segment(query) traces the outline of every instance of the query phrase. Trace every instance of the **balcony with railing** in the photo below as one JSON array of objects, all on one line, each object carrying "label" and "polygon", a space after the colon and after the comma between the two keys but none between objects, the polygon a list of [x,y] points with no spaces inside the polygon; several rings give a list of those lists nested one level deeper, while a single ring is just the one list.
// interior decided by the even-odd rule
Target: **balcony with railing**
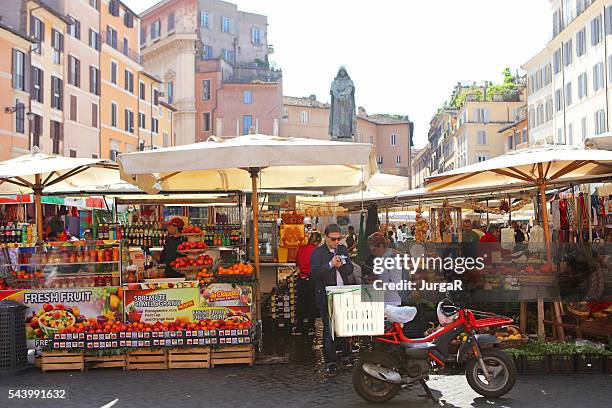
[{"label": "balcony with railing", "polygon": [[108,36],[101,36],[102,43],[106,44],[117,51],[126,56],[135,62],[139,64],[141,63],[141,58],[140,51],[133,49],[129,47],[126,47],[122,44],[118,44],[117,37]]}]

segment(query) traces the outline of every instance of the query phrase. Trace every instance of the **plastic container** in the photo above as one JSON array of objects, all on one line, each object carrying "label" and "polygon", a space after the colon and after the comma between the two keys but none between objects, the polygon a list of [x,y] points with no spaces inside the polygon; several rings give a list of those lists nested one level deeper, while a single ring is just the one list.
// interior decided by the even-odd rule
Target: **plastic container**
[{"label": "plastic container", "polygon": [[25,306],[15,301],[0,301],[0,377],[10,376],[26,370],[28,366],[25,321]]},{"label": "plastic container", "polygon": [[334,329],[335,335],[339,337],[366,336],[384,335],[384,292],[373,289],[372,286],[350,285],[348,286],[331,286],[326,288],[328,303],[330,310],[330,323]]}]

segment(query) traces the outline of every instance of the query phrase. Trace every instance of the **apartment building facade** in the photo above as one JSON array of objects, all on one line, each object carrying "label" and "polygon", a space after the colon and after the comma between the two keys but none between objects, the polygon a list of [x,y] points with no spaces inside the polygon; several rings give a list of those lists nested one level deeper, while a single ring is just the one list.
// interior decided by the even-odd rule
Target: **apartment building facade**
[{"label": "apartment building facade", "polygon": [[497,132],[503,137],[501,138],[506,140],[505,153],[528,148],[532,142],[530,139],[530,131],[528,128],[528,119],[526,111],[527,109],[526,104],[521,111],[517,120],[514,123],[502,128]]},{"label": "apartment building facade", "polygon": [[329,117],[330,105],[317,100],[315,94],[308,97],[299,97],[283,96],[283,107],[281,127],[281,135],[287,136],[324,140],[330,140],[329,129]]},{"label": "apartment building facade", "polygon": [[[163,134],[157,134],[157,128],[174,129],[170,122],[172,114],[164,115],[166,108],[159,108],[159,94],[164,87],[160,78],[143,72],[138,45],[139,31],[139,17],[119,0],[6,0],[8,6],[0,10],[2,21],[21,33],[31,36],[35,44],[27,58],[32,67],[27,76],[31,99],[28,110],[32,119],[32,136],[26,150],[38,145],[43,152],[74,157],[115,158],[118,153],[134,151],[140,148],[165,145]],[[172,133],[165,138],[170,143],[175,139]],[[141,81],[146,91],[141,95]],[[137,123],[145,117],[147,123]]]},{"label": "apartment building facade", "polygon": [[[527,111],[527,97],[524,78],[513,77],[514,86],[501,92],[489,82],[479,85],[475,83],[470,85],[458,83],[451,96],[450,101],[437,111],[430,122],[427,145],[416,154],[412,168],[413,186],[418,187],[423,185],[425,178],[434,175],[490,159],[508,152],[510,132],[512,136],[512,150],[528,146]],[[515,136],[519,144],[515,145]]]},{"label": "apartment building facade", "polygon": [[424,186],[425,179],[431,175],[431,146],[429,143],[421,149],[414,149],[417,150],[412,160],[411,179],[411,184],[412,188],[419,188]]},{"label": "apartment building facade", "polygon": [[[282,111],[282,72],[269,68],[268,57],[273,48],[267,44],[267,17],[238,10],[236,5],[218,0],[165,0],[145,11],[141,16],[143,21],[140,37],[143,64],[147,70],[161,77],[167,82],[166,101],[176,108],[174,123],[180,139],[177,143],[182,144],[205,140],[212,135],[230,137],[247,134],[251,128],[262,133],[278,135]],[[178,72],[181,76],[180,81],[175,80]]]},{"label": "apartment building facade", "polygon": [[29,84],[26,79],[31,68],[28,59],[33,43],[30,37],[0,23],[0,55],[7,58],[0,58],[0,99],[0,162],[28,153],[30,148],[31,128],[27,115],[30,97],[29,90]]},{"label": "apartment building facade", "polygon": [[553,77],[551,60],[552,54],[549,48],[545,47],[522,66],[526,73],[528,84],[527,88],[528,122],[528,131],[531,143],[554,143],[553,130],[554,104],[553,106],[553,86],[552,81]]},{"label": "apartment building facade", "polygon": [[515,101],[468,101],[457,111],[457,126],[449,144],[449,153],[452,157],[447,163],[445,159],[445,168],[459,168],[471,164],[487,160],[505,154],[506,139],[498,133],[500,129],[513,123],[519,118],[519,109],[525,104],[524,99]]},{"label": "apartment building facade", "polygon": [[[544,89],[547,99],[552,101],[545,110],[546,115],[552,107],[552,118],[550,122],[550,131],[545,132],[549,143],[572,145],[579,145],[588,137],[596,136],[609,131],[611,115],[610,110],[612,79],[612,51],[610,51],[610,41],[612,34],[612,1],[606,0],[550,0],[553,24],[552,37],[545,50],[533,58],[525,65],[529,68],[533,67],[533,61],[539,59],[540,54],[544,54],[545,64],[551,66],[550,81],[550,90]],[[533,87],[535,92],[529,94],[529,105],[539,105],[542,98],[542,91],[537,91],[539,78],[530,78],[530,92]],[[530,111],[529,121],[539,123],[536,110],[535,119]]]},{"label": "apartment building facade", "polygon": [[444,107],[439,110],[430,122],[430,128],[428,134],[430,166],[430,174],[437,174],[451,169],[455,166],[454,155],[455,151],[454,147],[455,141],[453,134],[456,124],[457,109],[450,107]]},{"label": "apartment building facade", "polygon": [[64,62],[63,79],[64,90],[63,105],[64,116],[62,149],[57,153],[71,157],[100,157],[100,132],[99,121],[100,99],[100,32],[99,3],[95,2],[56,0],[44,0],[45,4],[66,18],[68,23],[63,40],[65,58]]},{"label": "apartment building facade", "polygon": [[[23,56],[25,69],[23,84],[25,90],[30,93],[26,114],[29,118],[31,130],[27,150],[36,145],[42,152],[49,154],[63,154],[64,136],[64,110],[65,92],[64,88],[65,74],[64,67],[67,59],[65,49],[65,38],[68,25],[68,21],[63,15],[47,5],[37,0],[7,0],[0,11],[4,23],[23,34],[32,37],[34,43],[28,53]],[[11,54],[4,54],[9,59]]]}]

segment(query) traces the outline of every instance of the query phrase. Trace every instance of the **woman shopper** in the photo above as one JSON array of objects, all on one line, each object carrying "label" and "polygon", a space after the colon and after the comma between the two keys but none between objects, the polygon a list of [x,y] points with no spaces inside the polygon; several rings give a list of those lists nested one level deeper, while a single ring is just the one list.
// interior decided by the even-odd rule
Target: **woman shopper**
[{"label": "woman shopper", "polygon": [[313,328],[314,320],[316,317],[315,298],[314,283],[310,276],[311,269],[310,260],[312,252],[321,244],[322,238],[321,234],[315,231],[310,236],[307,244],[299,247],[296,256],[296,264],[298,268],[297,293],[297,308],[296,312],[297,322],[293,335],[301,335],[305,333],[312,336],[314,333]]}]

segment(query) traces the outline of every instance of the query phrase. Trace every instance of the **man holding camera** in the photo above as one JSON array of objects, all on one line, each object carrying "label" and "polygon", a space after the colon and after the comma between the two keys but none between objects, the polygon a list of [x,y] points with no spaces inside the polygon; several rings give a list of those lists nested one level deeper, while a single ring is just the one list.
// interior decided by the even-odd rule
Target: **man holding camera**
[{"label": "man holding camera", "polygon": [[311,255],[311,277],[315,283],[316,303],[321,313],[324,328],[323,335],[323,346],[327,372],[334,374],[337,368],[336,357],[336,346],[342,346],[343,357],[350,358],[350,345],[346,339],[332,338],[332,330],[327,303],[326,286],[342,286],[353,272],[353,266],[350,260],[347,248],[340,243],[342,236],[340,227],[336,224],[330,224],[324,229],[325,239],[325,244],[314,250]]}]

